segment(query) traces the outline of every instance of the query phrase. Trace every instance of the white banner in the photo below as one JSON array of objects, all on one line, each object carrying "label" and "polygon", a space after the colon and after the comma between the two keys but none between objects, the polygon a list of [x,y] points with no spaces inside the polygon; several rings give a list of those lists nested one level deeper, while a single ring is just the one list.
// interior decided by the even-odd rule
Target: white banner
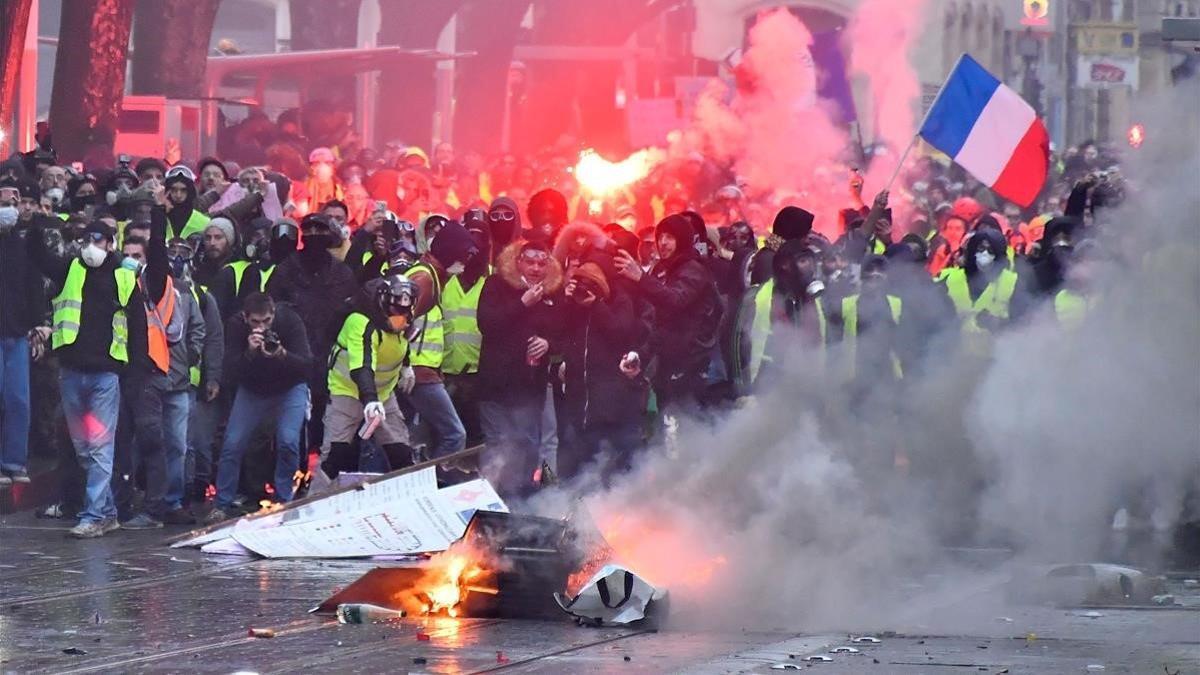
[{"label": "white banner", "polygon": [[402,497],[373,490],[363,490],[356,509],[321,518],[284,522],[275,527],[235,528],[232,534],[235,541],[255,553],[270,558],[292,558],[301,557],[338,558],[421,553],[442,551],[462,536],[471,517],[478,510],[508,512],[507,507],[487,481],[481,479],[445,488],[435,492]]},{"label": "white banner", "polygon": [[271,515],[252,519],[242,519],[235,523],[194,538],[175,543],[172,547],[188,547],[203,546],[232,536],[235,529],[243,532],[252,529],[270,528],[283,524],[293,524],[309,520],[325,518],[366,508],[372,504],[394,499],[403,499],[423,494],[429,494],[437,491],[436,468],[429,468],[374,483],[364,483],[356,489],[334,494],[293,509],[282,510]]}]

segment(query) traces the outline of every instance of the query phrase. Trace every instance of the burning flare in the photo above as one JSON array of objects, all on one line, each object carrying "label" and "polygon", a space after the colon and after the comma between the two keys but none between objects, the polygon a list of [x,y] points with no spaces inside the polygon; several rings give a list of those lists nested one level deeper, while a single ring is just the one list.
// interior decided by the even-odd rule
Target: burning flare
[{"label": "burning flare", "polygon": [[660,149],[650,148],[637,151],[626,158],[617,162],[611,162],[601,156],[592,149],[587,149],[581,152],[580,157],[574,168],[574,176],[582,188],[592,195],[605,196],[631,185],[646,177],[655,166],[662,161],[663,153]]}]

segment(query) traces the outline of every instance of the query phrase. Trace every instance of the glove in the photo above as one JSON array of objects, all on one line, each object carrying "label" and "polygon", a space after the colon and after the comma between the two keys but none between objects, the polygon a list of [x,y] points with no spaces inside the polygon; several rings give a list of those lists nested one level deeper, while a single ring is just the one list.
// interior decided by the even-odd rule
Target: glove
[{"label": "glove", "polygon": [[415,372],[411,366],[406,366],[402,368],[398,385],[400,390],[406,395],[410,394],[415,386]]},{"label": "glove", "polygon": [[386,420],[386,414],[383,403],[376,401],[364,405],[364,417],[369,421],[377,418],[381,421]]}]

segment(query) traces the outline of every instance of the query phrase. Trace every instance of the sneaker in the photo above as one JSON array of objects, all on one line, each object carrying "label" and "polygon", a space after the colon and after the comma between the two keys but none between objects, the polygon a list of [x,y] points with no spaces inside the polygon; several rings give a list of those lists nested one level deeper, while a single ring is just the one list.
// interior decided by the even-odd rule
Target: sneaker
[{"label": "sneaker", "polygon": [[5,473],[12,483],[17,484],[29,484],[31,481],[26,470],[24,469],[18,469],[20,470],[6,471]]},{"label": "sneaker", "polygon": [[121,528],[121,524],[115,516],[110,518],[107,518],[100,523],[102,530],[106,534]]},{"label": "sneaker", "polygon": [[46,518],[59,519],[64,518],[64,511],[61,503],[55,503],[36,513],[39,518]]},{"label": "sneaker", "polygon": [[163,523],[173,525],[192,525],[196,523],[196,519],[192,513],[185,508],[181,508],[171,510],[165,513],[163,519]]},{"label": "sneaker", "polygon": [[204,519],[204,523],[210,525],[223,522],[229,519],[230,515],[220,508],[213,508]]},{"label": "sneaker", "polygon": [[72,537],[81,539],[92,538],[97,538],[105,535],[105,531],[102,520],[101,522],[81,522],[67,532]]},{"label": "sneaker", "polygon": [[163,522],[145,513],[141,513],[125,522],[120,526],[127,530],[141,530],[158,529],[163,527]]}]

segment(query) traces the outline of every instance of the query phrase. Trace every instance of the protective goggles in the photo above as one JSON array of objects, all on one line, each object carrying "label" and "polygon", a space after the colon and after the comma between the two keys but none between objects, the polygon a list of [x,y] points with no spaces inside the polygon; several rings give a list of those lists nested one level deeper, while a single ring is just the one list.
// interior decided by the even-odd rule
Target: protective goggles
[{"label": "protective goggles", "polygon": [[191,169],[184,165],[177,165],[168,170],[165,175],[166,178],[172,178],[178,176],[182,176],[193,182],[197,179]]},{"label": "protective goggles", "polygon": [[488,212],[488,219],[495,222],[513,222],[516,218],[516,214],[506,209],[499,209]]}]

